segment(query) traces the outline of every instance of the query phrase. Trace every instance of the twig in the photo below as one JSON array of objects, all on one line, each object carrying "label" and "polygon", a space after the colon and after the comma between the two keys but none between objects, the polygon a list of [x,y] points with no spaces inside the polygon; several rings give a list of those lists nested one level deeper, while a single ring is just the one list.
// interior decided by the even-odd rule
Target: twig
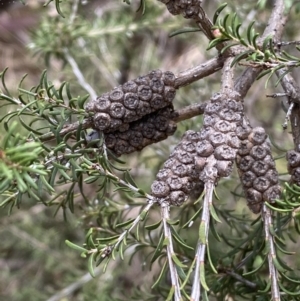
[{"label": "twig", "polygon": [[164,235],[168,242],[167,247],[167,251],[168,263],[170,272],[172,287],[174,287],[174,301],[180,301],[182,300],[179,282],[179,277],[174,263],[172,257],[174,255],[174,251],[172,237],[170,227],[168,223],[167,222],[169,218],[169,209],[170,209],[168,204],[161,204],[161,213],[163,222],[164,234]]},{"label": "twig", "polygon": [[232,67],[231,69],[231,64],[233,60],[233,58],[227,58],[225,61],[222,74],[222,78],[221,83],[222,81],[222,87],[221,92],[225,94],[229,93],[227,92],[233,90],[234,82],[234,73]]},{"label": "twig", "polygon": [[286,73],[286,70],[282,69],[277,71],[276,74],[281,80],[280,82],[285,92],[288,96],[289,102],[294,104],[291,109],[290,116],[291,125],[292,133],[295,149],[295,150],[299,152],[300,150],[300,126],[299,128],[300,120],[300,89],[298,85],[290,73]]},{"label": "twig", "polygon": [[65,48],[64,51],[64,55],[66,59],[72,68],[73,72],[77,79],[79,84],[89,93],[91,98],[94,99],[98,98],[97,97],[97,95],[93,88],[91,87],[89,83],[87,83],[83,75],[76,62],[69,52],[69,50]]},{"label": "twig", "polygon": [[[201,273],[205,273],[204,268],[206,246],[208,242],[209,225],[210,217],[210,213],[209,209],[212,204],[212,200],[214,185],[212,182],[206,182],[204,188],[205,194],[203,202],[203,206],[202,213],[200,228],[200,235],[199,241],[197,247],[195,258],[196,263],[195,266],[195,274],[193,279],[193,283],[191,296],[191,300],[196,301],[200,300],[201,293],[200,279],[201,279],[205,279]],[[203,280],[202,280],[201,284],[203,287]],[[201,231],[201,229],[204,230],[205,231]],[[203,237],[200,236],[203,234]]]},{"label": "twig", "polygon": [[[87,119],[85,119],[81,122],[83,123],[76,122],[71,124],[66,125],[60,132],[59,135],[62,137],[69,133],[76,132],[80,125],[82,130],[90,128],[92,123],[91,124],[91,120]],[[39,137],[39,140],[44,142],[47,141],[51,140],[55,138],[55,134],[53,132],[49,132]]]},{"label": "twig", "polygon": [[265,233],[265,238],[266,242],[269,247],[268,258],[269,268],[269,272],[271,280],[271,284],[272,298],[273,301],[280,301],[280,292],[278,284],[278,273],[276,268],[274,264],[274,260],[276,260],[276,255],[274,243],[274,239],[271,233],[270,232],[270,228],[272,225],[272,220],[271,211],[264,203],[263,208],[264,227]]},{"label": "twig", "polygon": [[[176,76],[175,88],[179,88],[189,84],[214,73],[223,68],[224,58],[216,57],[200,65],[181,72]],[[174,121],[177,122],[188,119],[195,116],[202,114],[205,106],[204,104],[196,104],[179,110],[174,113]],[[60,136],[62,137],[69,133],[74,132],[79,128],[79,122],[76,122],[65,126],[60,132]],[[54,139],[55,135],[51,132],[49,132],[39,137],[40,141],[48,141]],[[81,125],[82,129],[86,129],[90,128],[92,123],[89,119],[84,119]],[[91,93],[92,98],[96,99],[97,97],[93,89],[94,97]],[[75,72],[73,69],[74,75],[77,69],[75,68]],[[16,100],[17,104],[21,103],[17,100]],[[74,60],[72,56],[70,60]],[[82,73],[78,68],[80,74]],[[83,77],[82,75],[83,80],[85,81]]]},{"label": "twig", "polygon": [[[285,24],[287,20],[287,15],[284,16],[285,6],[283,0],[276,0],[267,25],[261,38],[259,42],[261,43],[268,35],[273,35],[273,42],[279,41],[282,35]],[[249,67],[242,73],[235,83],[235,90],[240,94],[243,99],[256,79],[259,74],[263,69],[261,68],[255,68]]]},{"label": "twig", "polygon": [[284,123],[283,122],[282,126],[284,130],[287,129],[288,125],[288,121],[292,120],[291,119],[291,116],[293,109],[295,105],[295,103],[291,103],[289,106],[288,111],[287,111]]},{"label": "twig", "polygon": [[298,85],[292,76],[290,72],[289,74],[288,71],[286,68],[284,68],[277,71],[276,72],[277,77],[282,79],[281,80],[280,83],[284,90],[290,101],[295,103],[300,104],[300,90]]},{"label": "twig", "polygon": [[276,98],[283,97],[287,96],[287,93],[276,93],[272,94],[267,94],[266,97],[272,98]]},{"label": "twig", "polygon": [[117,241],[113,246],[113,248],[117,248],[123,240],[126,235],[131,232],[136,225],[142,220],[144,216],[150,209],[154,204],[155,202],[152,200],[150,200],[147,205],[137,217],[136,217],[131,226],[120,235]]},{"label": "twig", "polygon": [[[91,172],[92,170],[96,170],[102,174],[106,176],[109,176],[112,180],[112,178],[117,182],[125,187],[129,188],[132,191],[136,193],[140,193],[140,189],[121,179],[107,170],[106,170],[99,164],[94,163],[94,164],[88,166],[91,168]],[[154,199],[153,196],[149,195],[150,194],[145,193],[145,198],[147,198],[151,203]]]},{"label": "twig", "polygon": [[[171,119],[177,123],[190,118],[203,114],[205,108],[207,104],[207,102],[202,102],[204,103],[198,103],[192,104],[181,109],[175,110]],[[81,126],[81,130],[83,130],[91,128],[92,124],[91,120],[89,119],[84,119],[81,124],[78,122],[66,125],[59,133],[61,137],[73,132],[74,133],[77,131],[79,126]],[[49,132],[39,137],[39,140],[44,142],[47,141],[53,140],[55,138],[55,134],[51,132]]]},{"label": "twig", "polygon": [[207,104],[207,102],[202,102],[204,103],[198,103],[192,104],[183,108],[174,111],[172,119],[174,121],[177,123],[181,121],[189,119],[193,117],[198,116],[204,113],[204,110]]},{"label": "twig", "polygon": [[257,288],[257,284],[250,281],[244,278],[240,275],[236,273],[232,270],[230,269],[226,269],[220,268],[219,267],[218,272],[222,273],[226,273],[226,274],[231,276],[231,277],[236,279],[238,281],[245,284],[247,286],[253,289],[255,289]]},{"label": "twig", "polygon": [[187,85],[199,80],[200,79],[208,76],[216,72],[221,69],[222,69],[224,62],[225,58],[223,57],[218,57],[220,56],[213,58],[202,64],[184,71],[180,72],[176,77],[175,84],[175,88],[179,88]]},{"label": "twig", "polygon": [[282,42],[277,42],[276,45],[278,47],[285,46],[296,45],[300,45],[300,41],[280,41]]}]

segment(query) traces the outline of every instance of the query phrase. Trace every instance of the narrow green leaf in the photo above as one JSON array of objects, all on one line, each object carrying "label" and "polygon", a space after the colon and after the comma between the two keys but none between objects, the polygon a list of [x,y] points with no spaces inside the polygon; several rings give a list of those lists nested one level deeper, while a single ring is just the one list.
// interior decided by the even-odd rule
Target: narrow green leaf
[{"label": "narrow green leaf", "polygon": [[27,184],[36,190],[38,190],[38,187],[36,183],[27,172],[22,172],[22,175],[25,182],[27,182]]},{"label": "narrow green leaf", "polygon": [[5,80],[5,75],[8,69],[8,67],[6,67],[1,73],[0,75],[2,84],[5,92],[8,96],[9,97],[11,96],[9,91],[6,85]]},{"label": "narrow green leaf", "polygon": [[192,222],[197,218],[198,218],[200,213],[202,209],[202,207],[200,207],[195,213],[182,227],[182,229],[189,227]]},{"label": "narrow green leaf", "polygon": [[172,254],[171,257],[176,266],[183,268],[184,268],[188,267],[181,262],[180,261],[176,255],[177,254]]},{"label": "narrow green leaf", "polygon": [[151,231],[152,230],[157,229],[160,225],[162,221],[161,219],[159,222],[158,220],[158,222],[151,225],[146,225],[145,227],[146,229]]},{"label": "narrow green leaf", "polygon": [[217,45],[228,40],[228,39],[221,38],[217,38],[212,40],[211,40],[207,48],[205,49],[208,50],[209,50],[213,48]]},{"label": "narrow green leaf", "polygon": [[263,71],[257,76],[256,80],[257,80],[270,73],[271,71],[272,70],[268,69]]},{"label": "narrow green leaf", "polygon": [[167,222],[169,225],[178,225],[180,222],[180,220],[177,220],[173,221],[170,219],[168,219]]},{"label": "narrow green leaf", "polygon": [[243,273],[243,276],[247,276],[250,275],[255,274],[262,268],[266,261],[268,257],[266,256],[264,256],[264,257],[260,264],[255,269],[248,272]]},{"label": "narrow green leaf", "polygon": [[75,250],[77,250],[81,252],[87,252],[88,250],[71,242],[69,240],[65,240],[66,245],[67,245],[71,248]]},{"label": "narrow green leaf", "polygon": [[218,273],[213,263],[211,258],[209,244],[207,244],[207,254],[210,265],[210,266],[212,270],[215,274],[219,274]]},{"label": "narrow green leaf", "polygon": [[164,236],[165,235],[161,234],[158,244],[152,257],[150,262],[153,263],[161,254],[163,248]]},{"label": "narrow green leaf", "polygon": [[193,27],[195,28],[182,28],[173,32],[169,34],[169,37],[173,37],[178,35],[180,34],[194,32],[198,32],[202,30],[199,28]]},{"label": "narrow green leaf", "polygon": [[273,257],[273,262],[277,270],[281,272],[285,272],[287,269],[282,266],[279,262],[277,257],[275,257],[274,259]]},{"label": "narrow green leaf", "polygon": [[273,35],[271,34],[269,35],[264,39],[262,47],[262,50],[265,54],[265,52],[269,47],[270,42],[272,42]]},{"label": "narrow green leaf", "polygon": [[131,175],[127,169],[124,174],[125,178],[125,180],[133,186],[137,188],[137,185]]},{"label": "narrow green leaf", "polygon": [[213,235],[217,241],[221,241],[221,238],[218,233],[216,229],[214,221],[211,220],[210,223],[210,230]]},{"label": "narrow green leaf", "polygon": [[236,56],[235,57],[230,66],[232,67],[241,60],[247,57],[249,53],[250,54],[252,51],[250,50],[246,50],[248,51],[243,52]]},{"label": "narrow green leaf", "polygon": [[214,14],[213,19],[213,24],[216,24],[216,22],[220,14],[224,9],[227,5],[227,3],[224,3],[219,6]]},{"label": "narrow green leaf", "polygon": [[123,248],[124,250],[124,245],[122,241],[119,245],[119,252],[121,260],[124,260],[124,251]]},{"label": "narrow green leaf", "polygon": [[130,219],[122,223],[117,224],[115,227],[116,228],[122,228],[132,224],[135,219],[136,218],[131,218],[133,219]]},{"label": "narrow green leaf", "polygon": [[289,296],[296,296],[300,295],[300,290],[295,292],[296,291],[290,291],[286,289],[281,281],[278,281],[279,286],[283,292],[287,294]]},{"label": "narrow green leaf", "polygon": [[167,297],[166,301],[170,301],[173,300],[173,296],[175,291],[175,287],[173,286],[172,286]]},{"label": "narrow green leaf", "polygon": [[[10,202],[14,202],[15,195],[13,194],[11,195],[5,199],[0,203],[0,208],[3,207],[4,207]],[[1,190],[0,188],[0,192],[1,194]]]},{"label": "narrow green leaf", "polygon": [[269,280],[268,279],[266,287],[262,290],[258,290],[258,293],[263,294],[268,293],[270,291],[271,285],[271,281]]},{"label": "narrow green leaf", "polygon": [[218,223],[222,223],[218,216],[216,212],[213,204],[211,204],[209,208],[211,215],[215,221],[220,222]]},{"label": "narrow green leaf", "polygon": [[151,287],[151,289],[153,289],[160,283],[163,276],[166,270],[167,265],[168,261],[166,259],[160,271],[160,273],[157,279]]},{"label": "narrow green leaf", "polygon": [[247,36],[248,42],[251,46],[252,45],[253,33],[253,29],[252,31],[255,21],[252,21],[248,27],[247,30]]},{"label": "narrow green leaf", "polygon": [[202,221],[201,221],[199,229],[199,239],[202,244],[206,244],[206,226],[204,222]]},{"label": "narrow green leaf", "polygon": [[172,235],[173,237],[179,245],[185,249],[189,250],[193,250],[195,249],[191,247],[182,241],[181,237],[176,233],[175,234],[172,230]]},{"label": "narrow green leaf", "polygon": [[115,235],[110,237],[104,238],[97,238],[96,240],[102,243],[105,242],[111,242],[116,241],[119,237],[119,235]]},{"label": "narrow green leaf", "polygon": [[94,267],[94,260],[96,253],[92,253],[89,257],[88,262],[88,270],[90,274],[93,278],[95,278]]},{"label": "narrow green leaf", "polygon": [[209,291],[209,288],[206,282],[205,277],[205,267],[203,262],[201,262],[200,265],[200,282],[203,288],[207,291]]},{"label": "narrow green leaf", "polygon": [[238,33],[236,31],[236,26],[237,14],[235,11],[231,17],[231,29],[234,37],[238,37]]},{"label": "narrow green leaf", "polygon": [[283,212],[290,212],[294,210],[292,209],[284,209],[273,207],[269,202],[265,202],[266,206],[273,210],[274,211],[281,212],[285,213]]},{"label": "narrow green leaf", "polygon": [[222,47],[221,54],[225,53],[229,48],[230,48],[240,44],[241,43],[234,43],[226,45],[223,49]]},{"label": "narrow green leaf", "polygon": [[39,178],[40,178],[40,179],[43,183],[48,191],[53,192],[55,192],[55,190],[48,182],[42,174]]}]

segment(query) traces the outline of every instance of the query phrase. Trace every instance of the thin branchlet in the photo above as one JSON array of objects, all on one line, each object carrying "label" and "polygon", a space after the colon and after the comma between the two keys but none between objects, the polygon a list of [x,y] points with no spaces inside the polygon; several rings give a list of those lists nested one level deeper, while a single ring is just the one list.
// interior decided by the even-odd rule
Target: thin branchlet
[{"label": "thin branchlet", "polygon": [[176,267],[172,258],[173,255],[175,254],[174,251],[172,236],[170,227],[168,223],[169,217],[170,219],[169,212],[170,209],[168,204],[162,204],[161,207],[161,212],[163,224],[164,234],[165,238],[168,242],[167,243],[167,253],[168,263],[170,274],[171,279],[172,287],[174,287],[174,301],[178,301],[182,300],[181,295],[179,280],[179,278]]},{"label": "thin branchlet", "polygon": [[266,244],[269,246],[268,255],[269,273],[271,281],[272,300],[276,301],[280,301],[280,291],[278,281],[278,272],[274,264],[274,260],[276,260],[276,253],[275,249],[274,238],[270,232],[270,228],[273,225],[272,216],[271,210],[264,204],[263,208],[263,212],[264,228]]}]

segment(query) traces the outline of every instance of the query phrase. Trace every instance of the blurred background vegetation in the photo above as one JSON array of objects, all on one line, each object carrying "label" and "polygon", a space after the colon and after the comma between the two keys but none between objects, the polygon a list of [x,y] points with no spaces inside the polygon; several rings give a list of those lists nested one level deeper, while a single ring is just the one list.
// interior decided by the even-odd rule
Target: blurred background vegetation
[{"label": "blurred background vegetation", "polygon": [[[23,84],[28,88],[37,84],[43,71],[47,69],[48,78],[58,87],[64,80],[70,82],[73,95],[83,95],[87,93],[79,84],[74,70],[66,58],[66,51],[75,60],[85,79],[99,95],[118,85],[154,69],[169,70],[175,74],[202,63],[217,54],[214,50],[206,51],[207,41],[201,32],[187,33],[170,37],[171,33],[183,27],[196,27],[191,21],[170,15],[163,4],[156,1],[146,1],[146,10],[144,16],[138,8],[140,2],[133,0],[130,6],[120,0],[100,0],[64,1],[61,6],[65,19],[58,15],[53,3],[43,8],[44,1],[27,0],[25,6],[18,1],[0,0],[0,71],[7,67],[6,86],[14,92],[24,74],[28,74]],[[80,245],[84,240],[85,230],[96,222],[100,215],[97,208],[95,187],[89,185],[88,190],[90,204],[77,197],[74,213],[42,205],[30,200],[23,200],[21,207],[13,209],[11,215],[7,217],[7,210],[0,210],[0,300],[20,301],[59,300],[129,300],[131,295],[135,295],[137,300],[144,300],[159,264],[154,265],[150,272],[144,263],[146,255],[141,252],[128,266],[128,260],[112,262],[111,266],[105,274],[98,270],[96,279],[92,279],[87,272],[86,261],[63,243],[67,239]],[[244,101],[253,126],[261,125],[265,128],[275,146],[274,150],[278,157],[277,166],[281,173],[286,173],[286,163],[282,156],[285,150],[292,148],[291,136],[281,128],[285,115],[280,101],[265,96],[282,90],[274,89],[275,77],[265,90],[265,81],[261,80],[254,84]],[[123,157],[140,187],[148,191],[156,173],[186,129],[198,130],[201,126],[201,117],[195,117],[180,124],[175,135],[160,143],[146,148],[140,153]],[[218,92],[220,85],[220,73],[211,76],[180,89],[177,94],[174,108],[180,108],[192,103],[208,100],[213,92]],[[228,11],[237,11],[244,28],[253,20],[258,31],[264,28],[273,1],[243,1],[228,1]],[[221,180],[217,189],[220,199],[219,209],[227,208],[251,220],[257,218],[250,213],[245,201],[232,195],[231,191],[239,191],[238,178],[235,172],[231,177]],[[286,28],[284,40],[299,40],[299,16],[295,10]],[[203,6],[209,15],[213,14],[220,1],[203,1]],[[197,224],[186,233],[187,240],[195,245],[197,238]],[[300,262],[295,255],[290,262],[297,269]],[[179,215],[181,211],[176,208],[171,210],[173,216]],[[66,287],[73,293],[59,295]],[[152,213],[153,221],[159,215],[158,211]],[[0,111],[0,118],[11,108]],[[290,245],[289,249],[298,250],[297,245]],[[216,242],[214,253],[222,244]],[[299,79],[299,72],[295,71],[294,76]],[[1,128],[0,139],[5,131]],[[288,179],[283,174],[280,179]],[[195,206],[190,202],[186,206]],[[223,231],[230,231],[225,226]],[[140,291],[145,293],[139,297]]]}]

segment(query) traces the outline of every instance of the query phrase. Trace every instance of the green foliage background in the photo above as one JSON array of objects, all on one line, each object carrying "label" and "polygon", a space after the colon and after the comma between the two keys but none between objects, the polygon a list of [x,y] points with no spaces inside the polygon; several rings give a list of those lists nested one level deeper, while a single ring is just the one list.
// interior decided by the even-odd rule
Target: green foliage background
[{"label": "green foliage background", "polygon": [[[169,38],[170,33],[182,28],[195,26],[191,21],[168,14],[163,4],[156,1],[146,1],[145,15],[138,11],[139,1],[133,1],[130,6],[120,1],[90,1],[85,5],[79,4],[78,13],[72,17],[73,1],[66,1],[60,5],[65,18],[58,15],[53,2],[45,7],[30,0],[26,6],[16,5],[0,12],[0,25],[6,26],[6,30],[0,37],[0,71],[9,66],[6,76],[8,89],[14,93],[23,75],[29,73],[22,86],[28,89],[39,82],[42,71],[47,68],[47,77],[57,88],[65,81],[69,82],[72,95],[85,95],[86,91],[80,86],[72,69],[65,56],[66,50],[76,61],[86,80],[99,95],[126,81],[155,69],[168,70],[177,73],[199,64],[216,55],[215,50],[206,51],[208,42],[201,32],[186,33]],[[18,209],[14,207],[9,217],[6,210],[0,210],[0,299],[14,301],[37,300],[129,300],[131,295],[137,300],[164,300],[165,292],[162,285],[151,291],[150,288],[161,268],[159,261],[155,263],[150,271],[147,257],[150,253],[150,247],[138,252],[130,262],[132,250],[128,250],[125,260],[111,261],[105,274],[98,272],[95,279],[88,278],[86,259],[65,244],[66,239],[81,245],[85,238],[86,230],[91,226],[97,226],[97,219],[104,218],[99,210],[103,205],[102,200],[97,198],[95,185],[86,185],[87,202],[79,195],[75,198],[74,213],[54,202],[51,207],[25,198]],[[277,79],[271,78],[268,87],[264,90],[264,80],[257,82],[248,94],[245,102],[252,124],[263,126],[276,146],[275,151],[279,158],[277,164],[279,172],[286,173],[284,150],[292,148],[291,137],[281,129],[285,114],[279,101],[265,97]],[[198,130],[201,123],[201,116],[180,123],[175,135],[160,143],[147,148],[140,153],[122,157],[140,188],[148,192],[157,171],[186,129]],[[216,206],[223,222],[219,228],[223,237],[244,237],[252,233],[252,223],[256,218],[248,209],[244,200],[230,193],[240,191],[238,178],[235,172],[230,178],[220,181],[217,191],[220,199]],[[192,103],[208,100],[213,92],[217,92],[220,87],[220,74],[216,74],[180,89],[177,94],[175,108],[180,108]],[[229,1],[228,11],[238,11],[238,17],[245,22],[244,29],[255,18],[255,30],[261,30],[271,7],[271,3],[255,2]],[[184,224],[199,208],[191,200],[181,208],[172,208],[171,215],[173,219],[180,218],[180,224]],[[230,248],[224,244],[212,239],[211,256],[216,263],[228,267],[232,264],[231,258],[225,258],[223,262],[218,261]],[[126,202],[132,201],[121,194],[115,194],[114,197],[126,218],[133,218],[140,208],[138,203],[126,210]],[[287,25],[285,40],[298,40],[299,18],[295,8],[291,22]],[[188,245],[196,245],[199,220],[193,227],[180,233]],[[83,279],[89,279],[68,297],[52,299],[61,290]],[[213,14],[219,1],[206,1],[204,7],[208,14]],[[286,260],[296,271],[300,264],[297,256],[289,256]],[[147,224],[155,223],[159,218],[158,208],[152,210]],[[288,250],[297,250],[299,242],[287,244]],[[1,108],[0,119],[13,108],[9,107]],[[261,259],[259,255],[254,261],[254,267],[259,266]],[[5,131],[1,123],[0,139],[4,137]],[[193,257],[192,252],[184,254],[188,259]],[[295,78],[299,78],[299,73],[294,71]],[[16,131],[24,132],[20,126]],[[238,296],[235,300],[245,300]],[[223,285],[232,285],[229,281]],[[282,179],[288,178],[283,174]]]}]

